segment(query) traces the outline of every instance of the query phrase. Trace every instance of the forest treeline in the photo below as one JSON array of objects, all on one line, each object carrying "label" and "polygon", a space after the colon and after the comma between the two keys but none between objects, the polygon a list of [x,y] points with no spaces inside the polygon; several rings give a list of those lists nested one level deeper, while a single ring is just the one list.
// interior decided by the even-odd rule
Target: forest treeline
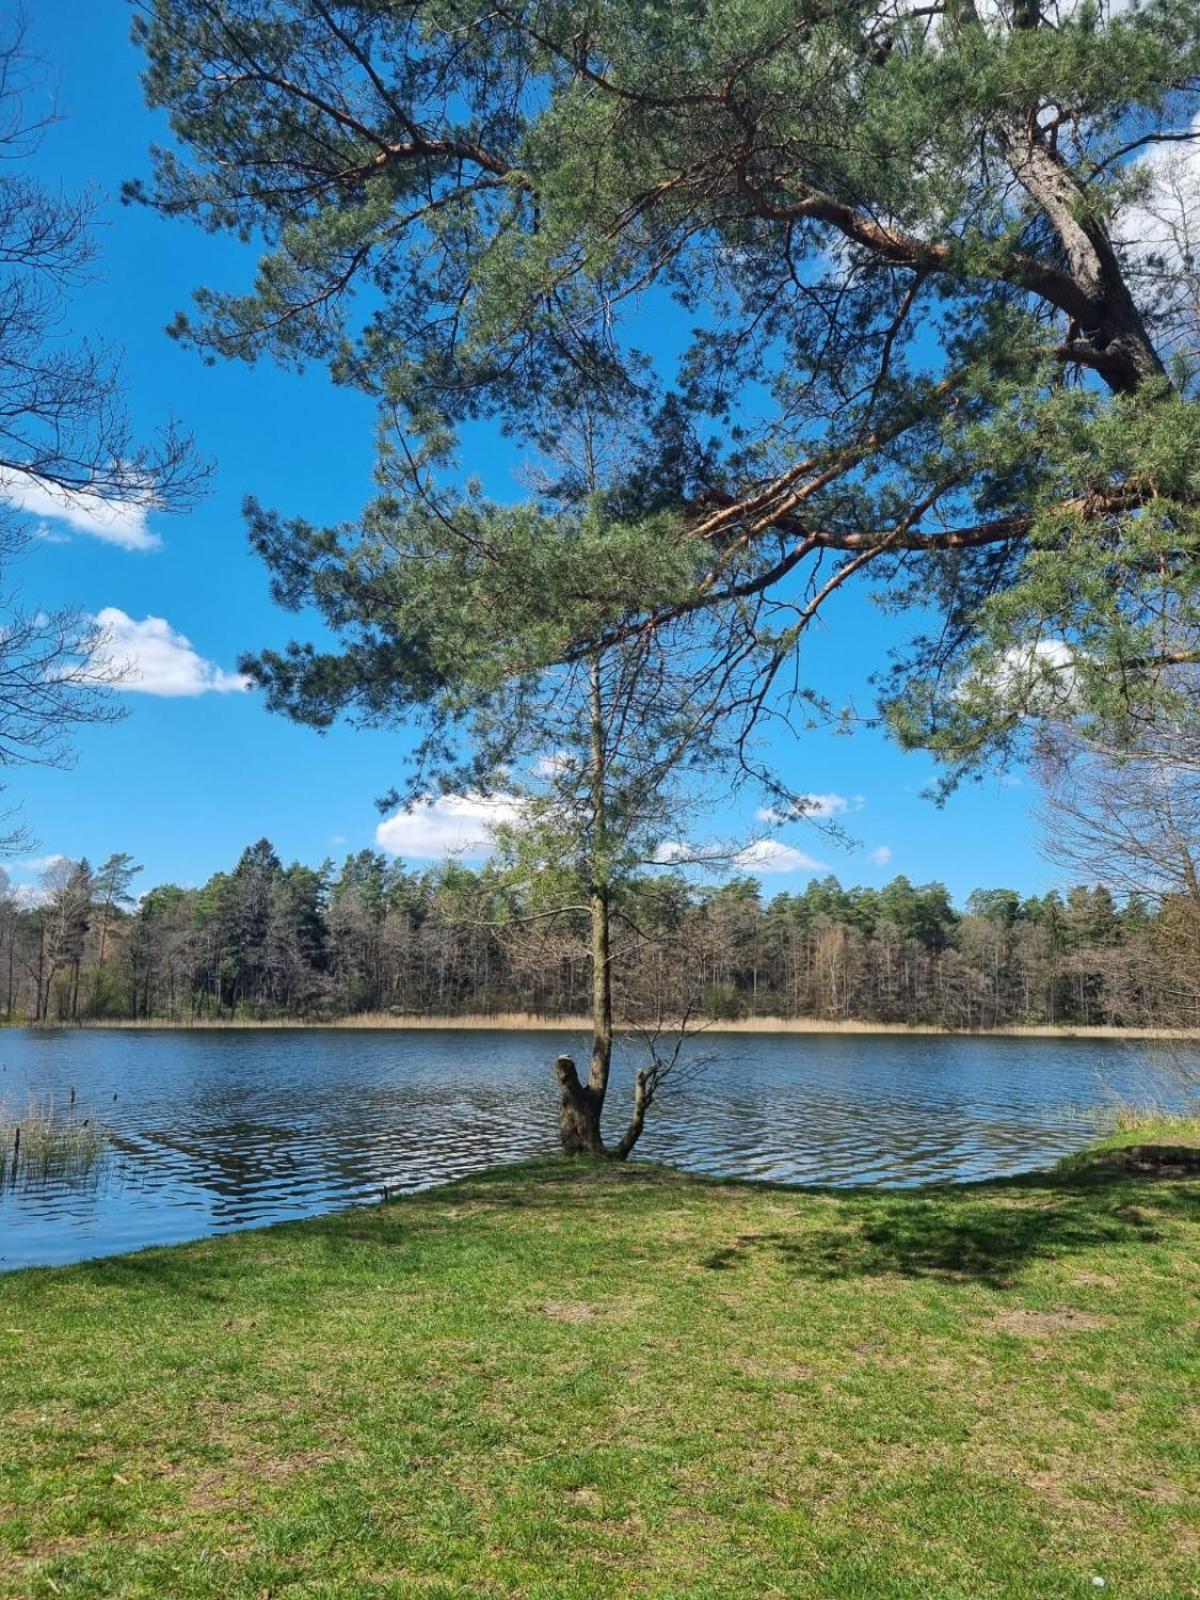
[{"label": "forest treeline", "polygon": [[[586,909],[532,906],[493,865],[474,870],[454,861],[417,872],[372,850],[352,855],[340,866],[285,865],[265,839],[198,889],[165,885],[136,896],[136,861],[123,853],[94,868],[86,862],[56,862],[36,900],[8,887],[0,897],[0,991],[7,1020],[294,1018],[317,1020],[369,1012],[422,1016],[527,1012],[553,1016],[587,1012],[591,980]],[[1192,971],[1196,941],[1185,908],[1114,895],[1101,885],[1025,898],[1007,888],[979,889],[958,909],[940,883],[917,886],[900,876],[882,888],[845,888],[832,876],[812,880],[802,891],[765,897],[758,881],[744,877],[706,886],[668,872],[631,883],[617,910],[613,966],[618,1017],[631,1022],[696,1013],[720,1019],[760,1016],[932,1024],[968,1028],[1016,1024],[1190,1025],[1200,1019],[1200,990]]]}]

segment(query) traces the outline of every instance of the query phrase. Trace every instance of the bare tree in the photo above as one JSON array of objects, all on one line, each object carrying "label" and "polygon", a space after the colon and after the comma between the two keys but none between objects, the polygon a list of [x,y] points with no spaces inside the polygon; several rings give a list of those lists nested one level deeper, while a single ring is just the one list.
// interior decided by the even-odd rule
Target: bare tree
[{"label": "bare tree", "polygon": [[[104,342],[62,338],[62,325],[70,292],[88,280],[97,260],[93,229],[96,195],[69,196],[47,187],[23,169],[55,115],[32,110],[35,100],[47,98],[44,71],[28,48],[25,26],[19,19],[0,40],[0,494],[13,511],[28,504],[31,489],[69,508],[154,511],[190,500],[205,476],[189,437],[170,422],[150,444],[135,439],[124,403],[124,382],[118,352]],[[9,551],[26,536],[10,517],[4,525]]]},{"label": "bare tree", "polygon": [[93,877],[87,860],[75,862],[64,858],[53,863],[43,875],[44,904],[41,911],[35,1020],[42,1021],[49,1017],[56,980],[65,974],[67,979],[57,994],[57,1011],[60,1018],[77,1016],[80,975],[85,939],[89,928],[93,901]]},{"label": "bare tree", "polygon": [[1124,892],[1150,896],[1160,901],[1170,897],[1191,900],[1200,913],[1200,748],[1172,729],[1150,728],[1127,750],[1110,750],[1064,734],[1042,741],[1037,770],[1045,796],[1040,813],[1047,856],[1071,871]]},{"label": "bare tree", "polygon": [[1141,729],[1127,748],[1111,750],[1062,733],[1042,740],[1038,770],[1045,795],[1041,811],[1046,854],[1061,866],[1129,894],[1157,902],[1154,936],[1160,986],[1171,1013],[1158,1020],[1194,1023],[1200,1003],[1200,745],[1178,728],[1153,724]]},{"label": "bare tree", "polygon": [[[29,49],[24,21],[18,16],[0,37],[0,767],[66,760],[73,729],[118,715],[108,692],[115,674],[94,619],[76,607],[53,611],[23,603],[10,568],[31,539],[35,516],[53,513],[115,519],[188,505],[206,476],[188,436],[170,423],[151,444],[136,440],[124,404],[125,383],[118,353],[105,343],[63,336],[70,293],[89,278],[96,261],[93,194],[67,195],[38,181],[26,167],[54,116],[42,66]],[[16,847],[20,834],[11,828],[0,846]]]}]

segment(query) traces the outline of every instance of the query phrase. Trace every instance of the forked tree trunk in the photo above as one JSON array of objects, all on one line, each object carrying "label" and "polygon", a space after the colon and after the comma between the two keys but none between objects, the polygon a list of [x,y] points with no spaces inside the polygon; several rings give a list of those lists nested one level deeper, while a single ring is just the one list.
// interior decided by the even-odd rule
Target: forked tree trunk
[{"label": "forked tree trunk", "polygon": [[567,1055],[557,1057],[555,1068],[560,1087],[560,1140],[563,1153],[570,1156],[583,1155],[623,1160],[629,1156],[642,1133],[650,1100],[650,1075],[644,1068],[636,1074],[633,1112],[623,1135],[616,1145],[610,1148],[604,1142],[601,1124],[605,1096],[580,1080],[574,1060]]},{"label": "forked tree trunk", "polygon": [[603,1141],[602,1117],[610,1076],[613,1041],[611,922],[605,731],[599,658],[591,662],[590,681],[591,782],[593,819],[592,878],[588,896],[591,941],[593,1038],[587,1081],[581,1081],[574,1059],[562,1054],[554,1065],[560,1088],[560,1140],[564,1155],[608,1156],[622,1160],[629,1154],[641,1132],[646,1106],[644,1075],[639,1074],[633,1119],[620,1142],[610,1150]]},{"label": "forked tree trunk", "polygon": [[556,1060],[555,1069],[561,1090],[559,1127],[562,1150],[565,1155],[581,1155],[602,1156],[608,1153],[604,1145],[601,1128],[604,1094],[580,1081],[575,1062],[571,1057],[563,1055]]},{"label": "forked tree trunk", "polygon": [[619,1142],[609,1149],[602,1134],[602,1117],[610,1077],[613,1037],[609,892],[606,887],[594,887],[590,896],[593,970],[593,1041],[587,1081],[581,1080],[574,1059],[560,1054],[554,1066],[560,1089],[559,1125],[561,1146],[564,1155],[602,1157],[623,1160],[630,1154],[643,1129],[650,1098],[650,1076],[644,1069],[636,1074],[633,1114]]}]

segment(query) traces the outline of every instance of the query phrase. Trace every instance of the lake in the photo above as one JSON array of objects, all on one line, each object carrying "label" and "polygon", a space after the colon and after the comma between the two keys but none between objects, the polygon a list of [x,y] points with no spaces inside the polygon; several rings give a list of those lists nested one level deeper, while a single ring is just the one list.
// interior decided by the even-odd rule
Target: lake
[{"label": "lake", "polygon": [[[0,1269],[73,1260],[321,1212],[435,1184],[489,1166],[555,1150],[556,1098],[550,1063],[564,1046],[585,1056],[584,1041],[568,1034],[446,1031],[7,1031],[0,1040],[0,1097],[13,1112],[24,1108],[31,1093],[65,1107],[74,1089],[78,1115],[93,1116],[112,1132],[112,1149],[83,1182],[10,1185],[0,1193]],[[1149,1047],[1105,1041],[830,1035],[709,1035],[697,1047],[714,1058],[702,1073],[657,1103],[638,1153],[697,1171],[800,1183],[909,1185],[934,1180],[965,1181],[1033,1169],[1088,1142],[1113,1099],[1171,1098]],[[624,1112],[630,1062],[616,1072],[609,1105]]]}]

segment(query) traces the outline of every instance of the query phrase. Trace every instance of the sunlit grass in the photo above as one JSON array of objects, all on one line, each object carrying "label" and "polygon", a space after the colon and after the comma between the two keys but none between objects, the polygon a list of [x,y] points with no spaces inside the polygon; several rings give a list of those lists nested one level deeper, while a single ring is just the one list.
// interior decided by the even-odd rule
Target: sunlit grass
[{"label": "sunlit grass", "polygon": [[1178,1133],[1185,1142],[1190,1142],[1197,1129],[1197,1112],[1175,1110],[1159,1104],[1120,1105],[1111,1121],[1116,1132],[1125,1135],[1134,1134],[1149,1137],[1158,1137],[1171,1132]]},{"label": "sunlit grass", "polygon": [[1199,1361],[1195,1314],[1200,1287],[1200,1158],[1148,1162],[1147,1145],[1200,1145],[1200,1125],[1140,1126],[1041,1175],[975,1186],[833,1192],[707,1182],[661,1169],[548,1162],[501,1170],[374,1208],[90,1264],[0,1276],[0,1594],[7,1600],[283,1600],[516,1600],[759,1600],[1072,1600],[1100,1592],[1125,1600],[1181,1600],[1195,1593],[1200,1534]]}]

